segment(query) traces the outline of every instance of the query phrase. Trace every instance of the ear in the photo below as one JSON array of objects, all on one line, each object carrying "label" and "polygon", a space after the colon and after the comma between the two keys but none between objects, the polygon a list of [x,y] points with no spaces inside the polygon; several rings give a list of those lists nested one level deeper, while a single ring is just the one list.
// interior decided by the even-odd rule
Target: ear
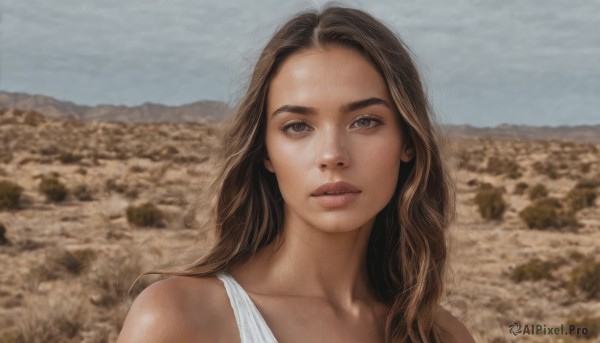
[{"label": "ear", "polygon": [[269,155],[265,155],[265,158],[263,159],[263,163],[266,169],[273,173],[275,173],[272,163],[268,156]]},{"label": "ear", "polygon": [[401,156],[401,161],[406,163],[411,161],[414,158],[415,152],[413,145],[409,143],[405,143],[402,149]]}]

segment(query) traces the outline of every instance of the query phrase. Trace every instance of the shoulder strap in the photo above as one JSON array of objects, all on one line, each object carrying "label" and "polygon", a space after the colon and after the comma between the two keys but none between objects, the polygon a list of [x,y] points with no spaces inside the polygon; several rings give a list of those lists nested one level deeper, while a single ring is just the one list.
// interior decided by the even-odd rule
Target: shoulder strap
[{"label": "shoulder strap", "polygon": [[236,319],[242,343],[278,343],[264,319],[248,295],[237,281],[229,274],[225,272],[221,272],[216,275],[224,284],[228,296]]}]

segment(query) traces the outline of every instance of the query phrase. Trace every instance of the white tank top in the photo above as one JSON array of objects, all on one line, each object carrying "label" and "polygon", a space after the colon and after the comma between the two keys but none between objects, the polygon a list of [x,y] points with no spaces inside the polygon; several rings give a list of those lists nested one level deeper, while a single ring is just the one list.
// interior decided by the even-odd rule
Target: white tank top
[{"label": "white tank top", "polygon": [[257,308],[248,295],[237,281],[229,274],[225,272],[219,272],[216,276],[223,282],[233,310],[241,339],[241,343],[277,343],[275,337]]}]

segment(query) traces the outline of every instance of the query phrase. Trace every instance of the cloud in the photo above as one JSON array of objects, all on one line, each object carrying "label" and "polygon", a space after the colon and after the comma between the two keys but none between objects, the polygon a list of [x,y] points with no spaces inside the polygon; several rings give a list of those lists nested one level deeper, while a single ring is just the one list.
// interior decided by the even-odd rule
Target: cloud
[{"label": "cloud", "polygon": [[[263,1],[250,4],[244,1],[144,0],[83,2],[75,0],[55,0],[51,2],[38,0],[20,1],[13,0],[2,5],[2,29],[0,57],[0,89],[45,94],[85,104],[111,103],[135,105],[146,101],[179,104],[205,99],[233,101],[240,91],[262,46],[278,26],[298,10],[322,5],[323,1]],[[600,123],[600,66],[596,61],[600,53],[600,36],[595,33],[600,19],[600,3],[580,0],[565,2],[556,0],[538,1],[478,1],[458,0],[450,3],[439,0],[426,2],[390,1],[365,1],[343,1],[370,12],[397,32],[415,53],[436,111],[445,122],[492,125],[504,122],[548,125]]]}]

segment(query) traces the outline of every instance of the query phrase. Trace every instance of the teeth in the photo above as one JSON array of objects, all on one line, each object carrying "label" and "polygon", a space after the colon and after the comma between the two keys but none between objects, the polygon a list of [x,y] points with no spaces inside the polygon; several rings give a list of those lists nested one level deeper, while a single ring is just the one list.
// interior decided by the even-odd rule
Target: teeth
[{"label": "teeth", "polygon": [[329,191],[324,194],[327,194],[329,195],[334,194],[339,194],[346,193],[346,191],[342,190],[338,191]]}]

